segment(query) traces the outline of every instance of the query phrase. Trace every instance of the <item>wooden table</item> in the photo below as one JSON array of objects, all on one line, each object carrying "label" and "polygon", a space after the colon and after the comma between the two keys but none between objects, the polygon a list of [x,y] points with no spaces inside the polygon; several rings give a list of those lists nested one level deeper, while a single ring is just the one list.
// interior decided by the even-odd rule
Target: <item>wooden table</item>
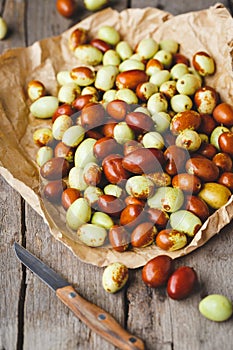
[{"label": "wooden table", "polygon": [[[187,265],[194,267],[198,274],[200,285],[199,290],[191,297],[180,302],[169,299],[164,289],[148,289],[141,279],[141,269],[131,270],[129,283],[126,288],[114,295],[107,294],[103,289],[101,280],[104,269],[82,263],[66,248],[52,237],[46,225],[36,213],[4,179],[0,178],[0,292],[0,350],[73,350],[77,349],[84,350],[100,349],[111,350],[115,348],[92,332],[73,315],[38,278],[20,265],[11,247],[14,241],[18,241],[51,266],[77,288],[81,295],[109,312],[127,329],[144,340],[148,350],[215,350],[220,349],[229,350],[233,348],[233,319],[222,323],[214,323],[202,317],[198,310],[198,303],[206,294],[221,293],[233,300],[233,276],[232,269],[233,223],[229,225],[203,247],[176,262],[176,266]],[[9,36],[0,43],[0,52],[12,47],[27,46],[42,38],[59,34],[76,22],[91,14],[83,9],[82,1],[78,1],[80,8],[76,18],[71,20],[63,18],[56,12],[55,0],[32,1],[20,0],[0,0],[0,12],[8,23],[9,29]],[[153,6],[176,14],[209,7],[216,1],[167,1],[120,0],[111,2],[112,7],[119,10],[129,7],[140,7]],[[232,11],[233,3],[227,0],[222,2]]]}]

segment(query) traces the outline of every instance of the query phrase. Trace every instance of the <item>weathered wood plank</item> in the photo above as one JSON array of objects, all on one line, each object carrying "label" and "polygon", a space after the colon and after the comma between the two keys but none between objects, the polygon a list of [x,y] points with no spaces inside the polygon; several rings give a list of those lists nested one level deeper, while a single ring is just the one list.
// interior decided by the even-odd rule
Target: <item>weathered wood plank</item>
[{"label": "weathered wood plank", "polygon": [[[85,10],[84,4],[82,0],[77,1],[77,11],[74,17],[70,19],[65,18],[60,15],[57,11],[54,2],[47,0],[42,1],[44,2],[29,1],[27,7],[27,28],[29,29],[27,33],[27,44],[30,45],[34,42],[43,38],[50,36],[58,35],[70,27],[83,19],[88,16],[92,15],[93,12]],[[120,11],[127,6],[127,0],[121,0],[119,1],[111,1],[111,7]],[[30,29],[33,28],[33,30]]]},{"label": "weathered wood plank", "polygon": [[[196,11],[207,8],[216,4],[217,2],[213,0],[205,0],[207,1],[199,0],[194,1],[196,2],[190,1],[186,1],[178,0],[174,1],[166,0],[157,0],[153,1],[147,0],[131,0],[131,7],[137,7],[141,8],[148,7],[156,7],[162,10],[169,12],[174,15],[185,13],[192,11]],[[225,0],[221,1],[222,4],[229,8],[229,2],[228,0]]]},{"label": "weathered wood plank", "polygon": [[0,44],[0,53],[10,48],[22,46],[26,45],[25,36],[24,20],[25,12],[25,1],[23,0],[16,1],[12,0],[3,1],[2,8],[2,15],[6,21],[8,28],[8,32],[6,37]]},{"label": "weathered wood plank", "polygon": [[22,201],[20,195],[8,185],[4,179],[0,176],[0,349],[16,349],[18,337],[19,307],[19,303],[23,302],[20,298],[21,290],[22,270],[21,265],[17,260],[12,247],[14,241],[22,241],[21,233],[22,221],[21,215]]},{"label": "weathered wood plank", "polygon": [[140,335],[142,339],[144,339],[147,349],[151,349],[172,350],[172,327],[170,317],[170,312],[169,301],[166,296],[164,288],[156,289],[148,288],[143,282],[141,276],[141,269],[132,272],[132,277],[133,283],[130,283],[127,291],[128,307],[128,324],[132,331]]},{"label": "weathered wood plank", "polygon": [[53,1],[46,0],[42,2],[38,2],[32,1],[28,2],[26,23],[27,29],[27,44],[30,45],[34,42],[43,38],[60,34],[61,32],[69,27],[72,21],[63,17],[57,12],[54,0]]},{"label": "weathered wood plank", "polygon": [[[21,346],[22,338],[22,333],[18,331],[20,327],[22,332],[23,320],[24,290],[23,271],[21,265],[16,258],[12,246],[14,240],[22,242],[24,231],[23,223],[24,217],[24,203],[19,194],[8,185],[4,179],[0,177],[0,268],[0,323],[0,349],[15,349]],[[1,14],[8,24],[8,33],[5,39],[0,42],[0,53],[10,48],[25,45],[24,20],[25,1],[17,1],[9,0],[0,2]]]}]

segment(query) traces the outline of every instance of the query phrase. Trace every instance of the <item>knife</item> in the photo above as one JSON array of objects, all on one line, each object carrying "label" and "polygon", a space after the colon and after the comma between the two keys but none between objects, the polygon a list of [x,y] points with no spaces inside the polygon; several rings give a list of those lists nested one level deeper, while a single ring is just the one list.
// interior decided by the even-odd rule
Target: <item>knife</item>
[{"label": "knife", "polygon": [[14,244],[14,248],[17,258],[28,268],[35,274],[54,291],[59,299],[82,321],[95,332],[120,349],[125,350],[144,350],[144,345],[141,339],[129,333],[123,328],[120,325],[111,315],[99,307],[80,296],[70,284],[53,270],[23,247],[15,242]]}]

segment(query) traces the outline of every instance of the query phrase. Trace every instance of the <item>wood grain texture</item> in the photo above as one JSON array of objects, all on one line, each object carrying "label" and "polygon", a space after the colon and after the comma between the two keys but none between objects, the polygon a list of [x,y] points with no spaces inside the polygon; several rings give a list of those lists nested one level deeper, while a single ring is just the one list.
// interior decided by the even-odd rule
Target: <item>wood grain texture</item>
[{"label": "wood grain texture", "polygon": [[2,1],[2,15],[6,21],[8,28],[8,32],[6,37],[1,43],[0,53],[9,48],[25,46],[26,42],[26,34],[24,24],[25,14],[26,2],[21,0],[16,1],[12,0]]},{"label": "wood grain texture", "polygon": [[[148,7],[153,6],[151,7],[156,7],[162,10],[169,12],[174,15],[178,15],[178,14],[201,10],[209,7],[214,5],[219,2],[213,0],[209,0],[203,1],[204,0],[188,1],[181,1],[159,0],[152,1],[146,0],[131,0],[131,7],[140,7],[138,8]],[[227,0],[224,0],[220,2],[229,9],[231,6],[231,2]]]},{"label": "wood grain texture", "polygon": [[18,340],[18,324],[19,320],[18,315],[18,311],[21,301],[20,299],[21,291],[22,269],[20,264],[18,264],[12,246],[15,239],[21,243],[22,217],[21,210],[23,205],[20,195],[10,187],[2,177],[0,177],[0,349],[16,349]]},{"label": "wood grain texture", "polygon": [[[114,295],[106,293],[102,287],[102,277],[103,269],[82,263],[65,247],[51,236],[47,226],[29,205],[25,204],[18,193],[13,190],[0,176],[0,350],[96,350],[100,349],[111,350],[117,349],[91,331],[81,322],[59,301],[51,290],[27,270],[23,269],[15,257],[12,246],[15,240],[25,245],[33,253],[47,263],[68,280],[83,297],[107,311],[125,328],[145,341],[146,348],[150,350],[215,350],[220,349],[231,350],[233,345],[233,319],[222,323],[215,323],[207,320],[199,314],[198,303],[206,294],[221,293],[233,300],[232,264],[233,224],[229,225],[203,247],[189,255],[176,261],[176,266],[187,265],[195,268],[199,278],[199,288],[192,297],[178,302],[168,298],[165,289],[151,289],[145,286],[141,279],[141,269],[131,270],[129,282],[125,289]],[[73,19],[68,20],[60,16],[55,9],[55,1],[47,0],[40,1],[32,0],[0,0],[0,11],[8,23],[9,31],[7,38],[0,43],[0,52],[13,47],[30,45],[37,40],[50,36],[59,34],[81,19],[92,13],[85,11],[82,1],[78,1],[79,11]],[[164,0],[156,1],[122,0],[120,1],[110,1],[111,6],[122,11],[129,3],[131,7],[140,7],[153,6],[175,14],[207,8],[217,2],[198,0],[194,2],[177,0],[173,1]],[[232,1],[222,1],[228,8],[232,10]]]}]

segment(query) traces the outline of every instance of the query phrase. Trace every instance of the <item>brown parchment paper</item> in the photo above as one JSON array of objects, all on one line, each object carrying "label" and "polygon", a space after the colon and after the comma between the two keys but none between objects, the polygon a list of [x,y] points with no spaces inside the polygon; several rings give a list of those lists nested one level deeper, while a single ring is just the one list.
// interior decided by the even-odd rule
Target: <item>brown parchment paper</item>
[{"label": "brown parchment paper", "polygon": [[[174,17],[170,14],[154,8],[136,9],[129,9],[120,13],[109,8],[93,15],[80,22],[59,36],[42,40],[27,48],[20,48],[9,50],[0,56],[0,79],[1,83],[0,96],[0,172],[9,184],[18,191],[27,202],[43,217],[54,237],[62,242],[80,259],[87,263],[103,266],[115,261],[121,261],[130,268],[135,268],[143,265],[149,260],[157,255],[166,253],[154,245],[141,249],[119,253],[109,247],[91,248],[77,241],[75,234],[66,228],[63,211],[45,202],[41,198],[39,188],[40,184],[38,168],[34,160],[38,149],[32,141],[32,134],[37,128],[50,125],[51,121],[35,119],[29,112],[30,102],[27,97],[26,90],[27,83],[33,79],[42,80],[49,94],[57,95],[58,87],[56,81],[57,72],[64,69],[69,69],[80,64],[69,49],[67,43],[70,33],[77,27],[82,27],[88,30],[91,38],[95,36],[99,27],[105,24],[114,26],[120,33],[122,38],[127,41],[134,47],[141,38],[152,36],[157,41],[166,38],[172,38],[179,42],[181,47],[180,52],[191,58],[196,51],[204,50],[214,57],[217,68],[215,75],[206,79],[205,83],[217,89],[223,101],[233,103],[233,74],[232,70],[233,58],[233,20],[228,11],[220,3],[208,9],[180,15]],[[233,216],[232,197],[228,203],[213,214],[205,223],[188,246],[178,251],[167,254],[174,258],[185,255],[201,246],[230,222]]]}]

